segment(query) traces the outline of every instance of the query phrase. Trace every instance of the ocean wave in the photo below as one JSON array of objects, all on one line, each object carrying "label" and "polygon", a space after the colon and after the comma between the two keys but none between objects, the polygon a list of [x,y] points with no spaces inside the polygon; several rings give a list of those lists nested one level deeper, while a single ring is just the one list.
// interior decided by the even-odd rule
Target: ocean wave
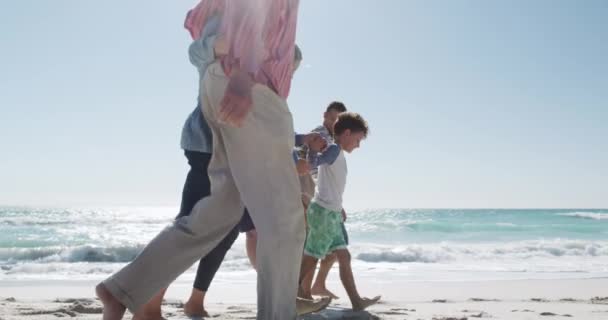
[{"label": "ocean wave", "polygon": [[143,245],[132,245],[109,247],[101,247],[86,245],[73,247],[50,247],[28,248],[0,248],[0,261],[8,264],[26,261],[33,261],[46,263],[53,262],[128,262],[134,259],[143,249]]},{"label": "ocean wave", "polygon": [[519,261],[540,258],[558,259],[564,257],[582,257],[591,258],[598,257],[608,259],[608,242],[593,242],[556,240],[554,241],[529,241],[501,243],[467,244],[460,243],[420,244],[393,247],[385,246],[372,246],[368,247],[362,246],[357,248],[354,255],[357,259],[368,262],[381,262],[404,263],[418,262],[423,263],[444,263],[464,261],[489,260],[504,260]]},{"label": "ocean wave", "polygon": [[578,218],[586,219],[601,220],[608,220],[608,213],[592,212],[571,212],[567,213],[560,213],[557,215],[562,216]]}]

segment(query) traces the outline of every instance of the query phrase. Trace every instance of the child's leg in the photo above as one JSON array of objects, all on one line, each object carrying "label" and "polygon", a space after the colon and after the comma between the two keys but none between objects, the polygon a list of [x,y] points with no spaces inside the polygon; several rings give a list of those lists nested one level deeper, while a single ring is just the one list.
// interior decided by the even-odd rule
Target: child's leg
[{"label": "child's leg", "polygon": [[[298,293],[298,297],[306,299],[312,299],[312,293],[311,289],[312,283],[313,280],[316,267],[316,263],[311,270],[307,273],[304,276],[300,285]],[[303,259],[307,256],[305,255],[304,254]]]},{"label": "child's leg", "polygon": [[311,256],[304,254],[302,260],[302,262],[300,274],[300,287],[302,284],[304,279],[308,273],[313,272],[315,268],[318,261],[319,260]]},{"label": "child's leg", "polygon": [[362,298],[357,291],[351,266],[351,256],[348,249],[339,249],[335,251],[338,259],[340,272],[340,277],[344,287],[351,301],[352,306],[354,311],[358,311],[363,310],[368,307],[376,303],[380,298],[380,296],[370,299],[366,298]]},{"label": "child's leg", "polygon": [[335,253],[332,253],[324,258],[320,263],[320,267],[315,280],[314,284],[311,288],[311,294],[322,296],[328,296],[334,299],[340,298],[326,288],[326,283],[328,275],[333,265],[337,259]]},{"label": "child's leg", "polygon": [[299,292],[303,298],[312,298],[310,294],[310,285],[318,259],[325,257],[328,253],[333,240],[329,231],[330,221],[331,216],[327,214],[327,210],[315,203],[311,203],[308,207],[307,211],[308,223],[307,237],[305,243],[299,282],[300,288]]}]

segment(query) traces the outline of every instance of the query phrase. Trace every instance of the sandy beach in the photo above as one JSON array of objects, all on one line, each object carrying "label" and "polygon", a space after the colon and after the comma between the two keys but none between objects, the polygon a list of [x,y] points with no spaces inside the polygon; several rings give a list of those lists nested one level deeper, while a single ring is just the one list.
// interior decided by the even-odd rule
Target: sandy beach
[{"label": "sandy beach", "polygon": [[[383,294],[382,302],[365,312],[353,312],[337,280],[333,279],[329,284],[341,298],[333,302],[330,308],[320,313],[307,315],[301,319],[309,320],[332,319],[413,319],[436,320],[491,319],[561,319],[608,320],[608,279],[479,281],[458,282],[438,281],[433,282],[393,281],[385,278],[381,281],[362,281],[359,286],[361,292],[368,295]],[[92,295],[93,281],[6,281],[0,284],[0,320],[43,319],[100,319],[101,305]],[[252,280],[240,283],[218,283],[213,286],[209,295],[207,307],[212,319],[255,319],[255,285]],[[190,289],[188,281],[179,281],[170,288],[164,307],[164,315],[169,319],[190,319],[183,314],[181,306]]]}]

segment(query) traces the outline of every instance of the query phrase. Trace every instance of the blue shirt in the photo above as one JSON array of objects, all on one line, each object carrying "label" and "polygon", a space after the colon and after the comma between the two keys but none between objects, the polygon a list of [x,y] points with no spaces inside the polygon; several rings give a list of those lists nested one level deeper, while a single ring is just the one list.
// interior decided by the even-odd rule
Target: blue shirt
[{"label": "blue shirt", "polygon": [[[187,118],[182,130],[180,147],[185,150],[206,153],[212,153],[212,136],[211,131],[203,115],[200,99],[201,92],[199,90],[199,99],[196,107]],[[191,63],[199,70],[199,77],[201,81],[209,65],[215,60],[214,47],[215,40],[219,29],[221,20],[219,16],[214,16],[208,20],[201,34],[201,37],[193,42],[189,48],[189,55]]]}]

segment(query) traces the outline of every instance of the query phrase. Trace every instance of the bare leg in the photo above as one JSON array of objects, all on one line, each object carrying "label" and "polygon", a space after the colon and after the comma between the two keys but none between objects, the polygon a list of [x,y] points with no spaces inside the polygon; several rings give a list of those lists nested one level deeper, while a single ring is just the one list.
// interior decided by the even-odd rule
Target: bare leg
[{"label": "bare leg", "polygon": [[257,270],[256,265],[256,258],[257,236],[257,232],[254,228],[253,230],[246,232],[246,249],[248,257],[253,268]]},{"label": "bare leg", "polygon": [[312,299],[312,296],[310,296],[310,287],[305,288],[304,285],[306,285],[304,282],[306,277],[310,274],[314,274],[314,272],[318,259],[307,255],[303,255],[301,268],[300,273],[299,289],[298,292],[300,297],[306,299]]},{"label": "bare leg", "polygon": [[328,296],[335,300],[340,298],[334,294],[326,288],[326,283],[328,275],[333,265],[337,259],[335,253],[331,253],[333,254],[327,256],[321,261],[319,270],[313,286],[312,284],[311,292],[312,295],[324,296]]},{"label": "bare leg", "polygon": [[138,311],[133,315],[133,320],[163,320],[161,308],[162,303],[165,293],[167,289],[163,289],[147,303]]},{"label": "bare leg", "polygon": [[362,298],[357,291],[351,266],[351,255],[347,249],[338,249],[336,253],[339,264],[340,273],[340,277],[344,287],[351,301],[352,306],[354,311],[360,311],[376,303],[380,298],[380,296],[377,296],[371,299],[367,298]]},{"label": "bare leg", "polygon": [[[302,315],[307,313],[316,312],[323,309],[327,307],[331,301],[331,297],[324,297],[320,300],[316,300],[298,297],[296,303],[298,315]],[[301,291],[302,282],[306,275],[310,273],[314,273],[314,270],[318,261],[318,259],[307,255],[303,255],[301,268],[300,273],[300,286],[299,291]]]},{"label": "bare leg", "polygon": [[121,320],[126,310],[125,306],[113,296],[103,283],[101,283],[96,286],[96,294],[99,299],[103,305],[103,320]]},{"label": "bare leg", "polygon": [[300,284],[301,284],[306,275],[312,271],[314,271],[314,269],[318,261],[319,260],[315,258],[307,255],[303,255],[301,268],[300,273]]},{"label": "bare leg", "polygon": [[[311,288],[315,270],[316,268],[316,263],[317,265],[316,261],[315,264],[311,270],[305,274],[303,278],[299,287],[298,293],[298,297],[306,299],[312,299]],[[304,255],[303,260],[303,262],[306,257],[306,255]]]},{"label": "bare leg", "polygon": [[193,287],[190,298],[184,306],[184,310],[185,314],[189,317],[210,317],[204,307],[204,301],[206,293],[207,292],[194,288]]}]

